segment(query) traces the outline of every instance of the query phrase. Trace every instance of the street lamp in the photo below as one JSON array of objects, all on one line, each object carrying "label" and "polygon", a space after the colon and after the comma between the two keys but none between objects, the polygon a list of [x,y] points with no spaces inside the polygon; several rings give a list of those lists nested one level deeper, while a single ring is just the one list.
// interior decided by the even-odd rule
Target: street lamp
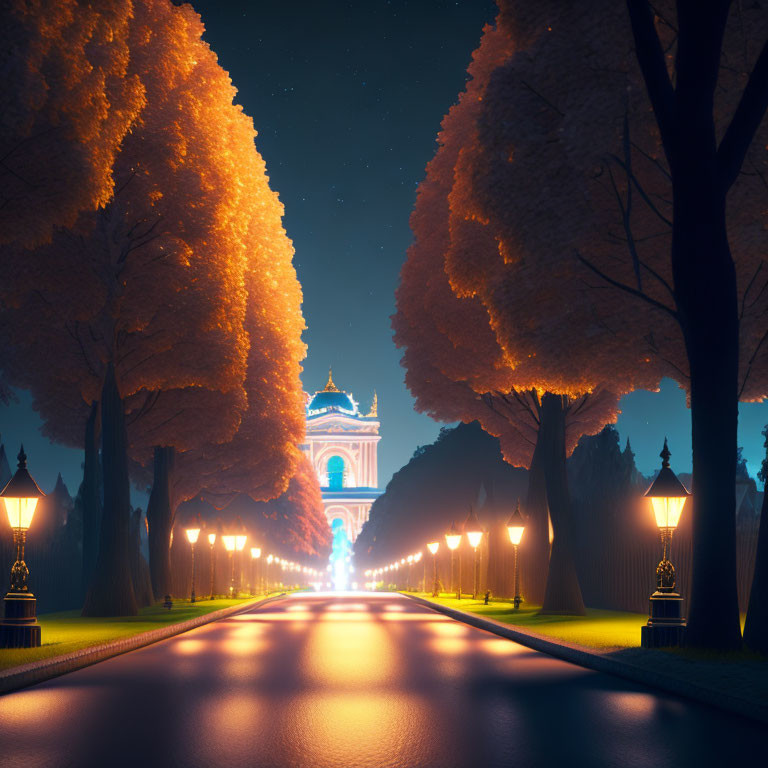
[{"label": "street lamp", "polygon": [[439,542],[427,543],[427,548],[432,555],[433,561],[433,587],[432,596],[436,598],[439,594],[439,589],[437,573],[436,555],[439,549]]},{"label": "street lamp", "polygon": [[515,610],[519,609],[522,598],[520,595],[519,580],[519,573],[518,550],[524,532],[525,522],[520,510],[520,503],[518,499],[516,508],[507,523],[507,528],[510,540],[514,548],[514,606]]},{"label": "street lamp", "polygon": [[660,532],[662,543],[662,559],[656,570],[656,590],[650,598],[649,621],[641,629],[641,646],[647,648],[683,645],[685,636],[686,620],[682,614],[682,597],[675,591],[676,581],[675,569],[669,559],[672,535],[679,522],[686,499],[690,494],[669,467],[670,453],[666,438],[660,456],[662,460],[662,467],[658,475],[644,496],[650,498],[657,526]]},{"label": "street lamp", "polygon": [[211,561],[210,570],[210,599],[213,600],[214,596],[215,574],[216,560],[215,551],[216,533],[214,532],[208,534],[208,540],[210,547],[210,557]]},{"label": "street lamp", "polygon": [[192,556],[192,570],[191,603],[195,603],[196,599],[195,590],[195,545],[199,537],[200,531],[200,527],[196,528],[186,528],[186,535],[191,546]]},{"label": "street lamp", "polygon": [[[258,579],[258,575],[259,565],[258,561],[261,556],[261,548],[257,547],[252,547],[250,550],[252,561],[252,581],[255,587]],[[251,594],[254,594],[253,589]],[[260,591],[259,587],[256,588]]]},{"label": "street lamp", "polygon": [[[426,591],[426,560],[423,565],[423,577],[421,583],[423,587],[423,591]],[[422,561],[422,551],[413,554],[413,563],[417,564]]]},{"label": "street lamp", "polygon": [[267,594],[271,589],[272,584],[271,581],[271,567],[273,562],[275,558],[271,553],[267,557]]},{"label": "street lamp", "polygon": [[464,523],[463,528],[471,547],[473,548],[473,599],[477,599],[479,584],[479,565],[477,549],[482,539],[483,533],[482,529],[472,507],[470,505],[470,511],[468,516]]},{"label": "street lamp", "polygon": [[4,599],[4,618],[0,625],[0,648],[28,648],[41,646],[41,627],[36,621],[36,600],[28,587],[29,571],[24,560],[26,535],[31,523],[38,500],[45,496],[29,473],[26,467],[26,456],[22,444],[18,457],[18,467],[15,474],[0,493],[4,503],[8,519],[12,529],[16,551],[16,559],[11,570],[10,588]]},{"label": "street lamp", "polygon": [[235,548],[238,555],[238,578],[237,582],[238,592],[242,591],[242,573],[243,571],[242,552],[245,546],[247,539],[247,535],[243,534],[239,534],[235,536]]},{"label": "street lamp", "polygon": [[230,561],[231,573],[230,590],[229,588],[230,597],[233,597],[235,593],[235,577],[234,554],[236,546],[236,537],[233,535],[225,535],[221,538]]},{"label": "street lamp", "polygon": [[412,568],[414,558],[412,554],[407,557],[408,568],[407,585],[407,591],[411,591],[412,579]]},{"label": "street lamp", "polygon": [[446,544],[451,552],[451,582],[452,586],[456,585],[456,595],[458,600],[461,600],[461,561],[459,558],[459,577],[457,586],[455,580],[455,552],[460,544],[462,535],[457,531],[455,522],[452,522],[449,532],[445,534]]}]

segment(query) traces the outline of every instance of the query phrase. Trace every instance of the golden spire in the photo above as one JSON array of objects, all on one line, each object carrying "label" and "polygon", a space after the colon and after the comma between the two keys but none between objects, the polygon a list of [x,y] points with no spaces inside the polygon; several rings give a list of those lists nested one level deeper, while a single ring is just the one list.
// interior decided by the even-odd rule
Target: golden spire
[{"label": "golden spire", "polygon": [[365,417],[371,417],[376,418],[378,417],[377,408],[378,403],[377,402],[377,394],[374,390],[374,395],[370,412]]},{"label": "golden spire", "polygon": [[328,381],[325,387],[322,391],[325,392],[338,392],[341,391],[337,388],[332,379],[332,371],[329,367],[329,372]]}]

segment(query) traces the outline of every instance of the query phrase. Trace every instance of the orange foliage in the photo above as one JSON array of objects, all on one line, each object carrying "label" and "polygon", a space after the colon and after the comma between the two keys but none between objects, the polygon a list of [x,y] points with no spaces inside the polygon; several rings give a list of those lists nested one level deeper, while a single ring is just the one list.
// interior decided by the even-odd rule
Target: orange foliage
[{"label": "orange foliage", "polygon": [[[655,389],[664,375],[689,388],[688,362],[682,333],[673,316],[676,307],[670,258],[672,207],[671,183],[654,116],[637,63],[625,4],[603,0],[590,12],[552,0],[528,5],[502,1],[496,31],[510,40],[482,94],[482,106],[462,147],[450,192],[450,242],[445,265],[455,293],[477,297],[488,311],[497,340],[522,377],[521,384],[577,395],[606,383],[619,394],[638,388]],[[765,180],[768,169],[768,123],[765,119],[742,172],[728,198],[729,239],[740,285],[740,399],[760,399],[768,393],[768,346],[764,318],[768,309],[768,271],[765,267]],[[726,32],[715,109],[720,136],[731,119],[762,42],[768,35],[768,18],[760,8],[734,8]],[[664,47],[675,51],[674,3],[654,4]],[[606,278],[633,288],[637,296],[616,288]]]},{"label": "orange foliage", "polygon": [[[414,237],[397,292],[397,312],[393,319],[396,344],[404,348],[403,361],[407,385],[416,398],[416,407],[439,420],[479,420],[486,431],[499,438],[505,458],[514,465],[529,466],[538,437],[541,382],[535,378],[539,362],[533,357],[514,357],[499,344],[485,307],[468,289],[460,298],[452,288],[445,271],[445,260],[451,246],[449,195],[454,184],[454,170],[468,144],[472,142],[477,119],[483,107],[478,95],[484,91],[494,68],[512,52],[509,36],[497,29],[486,27],[479,49],[474,53],[467,89],[443,121],[438,152],[428,166],[426,180],[420,185],[411,223]],[[566,424],[566,450],[570,453],[581,435],[599,431],[608,422],[616,420],[617,397],[603,389],[598,393],[575,392]],[[481,245],[500,251],[496,242],[489,240]],[[481,227],[480,218],[466,215]]]},{"label": "orange foliage", "polygon": [[107,203],[113,192],[112,166],[121,142],[145,102],[142,85],[137,75],[128,73],[128,31],[132,10],[131,0],[101,0],[96,4],[79,0],[5,0],[0,11],[0,48],[3,52],[2,69],[3,86],[0,97],[0,243],[16,242],[28,247],[47,242],[56,228],[73,225],[81,211],[93,210]]},{"label": "orange foliage", "polygon": [[293,473],[303,432],[303,405],[299,374],[303,357],[301,293],[292,263],[293,248],[281,224],[283,207],[269,185],[264,162],[254,145],[254,123],[234,102],[236,90],[203,38],[203,24],[190,6],[175,7],[169,0],[136,0],[125,38],[130,53],[123,79],[139,82],[147,106],[133,122],[111,169],[115,192],[103,210],[81,214],[75,226],[56,234],[51,244],[29,252],[8,252],[9,282],[1,288],[11,308],[6,314],[13,332],[4,364],[10,383],[31,389],[50,435],[79,446],[89,403],[98,400],[106,366],[113,362],[127,413],[128,435],[134,460],[147,464],[154,444],[177,448],[178,501],[204,489],[223,493],[244,492],[265,499],[284,491]]}]

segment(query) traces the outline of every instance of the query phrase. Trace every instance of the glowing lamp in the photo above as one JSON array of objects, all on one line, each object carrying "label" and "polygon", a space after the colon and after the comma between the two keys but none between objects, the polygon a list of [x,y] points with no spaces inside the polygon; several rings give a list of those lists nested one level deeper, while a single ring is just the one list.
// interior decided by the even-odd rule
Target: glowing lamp
[{"label": "glowing lamp", "polygon": [[414,561],[414,557],[413,555],[409,555],[407,558],[407,561],[409,564],[413,562]]},{"label": "glowing lamp", "polygon": [[253,560],[260,558],[261,554],[261,549],[257,547],[252,547],[250,550],[251,556]]},{"label": "glowing lamp", "polygon": [[225,535],[221,537],[226,551],[230,553],[234,552],[236,547],[236,537],[232,535]]},{"label": "glowing lamp", "polygon": [[455,523],[452,523],[449,532],[445,534],[446,544],[451,551],[456,550],[459,546],[461,541],[462,535],[458,532],[456,528]]},{"label": "glowing lamp", "polygon": [[269,554],[267,557],[267,563],[271,565],[274,559],[274,558],[272,554]]},{"label": "glowing lamp", "polygon": [[422,558],[422,552],[418,552],[412,557],[414,558],[414,562],[420,562]]},{"label": "glowing lamp", "polygon": [[467,518],[464,523],[463,529],[473,550],[473,599],[477,599],[480,579],[479,574],[479,565],[477,549],[482,539],[483,533],[482,529],[472,507],[470,507],[470,511]]},{"label": "glowing lamp", "polygon": [[235,538],[235,547],[238,552],[243,550],[245,546],[247,538],[247,535],[236,535]]},{"label": "glowing lamp", "polygon": [[473,549],[477,548],[482,540],[483,532],[476,515],[470,506],[470,511],[468,516],[464,523],[463,528],[469,542]]},{"label": "glowing lamp", "polygon": [[0,493],[13,534],[16,551],[16,558],[11,571],[10,589],[4,599],[4,619],[0,624],[0,648],[22,648],[37,647],[41,645],[41,627],[36,621],[36,600],[28,587],[29,571],[24,559],[24,554],[27,531],[30,527],[38,500],[45,496],[27,470],[27,458],[22,445],[18,457],[17,471]]},{"label": "glowing lamp", "polygon": [[208,540],[209,544],[213,547],[215,545],[216,537],[216,533],[212,533],[208,534]]},{"label": "glowing lamp", "polygon": [[516,547],[520,544],[525,528],[525,521],[520,510],[519,498],[515,510],[509,519],[506,526],[511,543]]},{"label": "glowing lamp", "polygon": [[18,467],[15,474],[0,493],[4,503],[10,526],[16,531],[25,531],[29,529],[39,499],[45,496],[27,470],[26,462],[27,458],[22,445],[18,456]]},{"label": "glowing lamp", "polygon": [[194,545],[197,541],[199,537],[200,532],[200,528],[187,528],[185,532],[188,540],[190,544]]},{"label": "glowing lamp", "polygon": [[519,546],[525,527],[525,521],[520,510],[520,503],[518,498],[516,508],[507,523],[507,528],[510,540],[514,548],[514,597],[513,601],[515,610],[519,609],[522,598],[520,594],[518,553]]},{"label": "glowing lamp", "polygon": [[660,456],[662,460],[662,466],[657,476],[645,496],[650,498],[657,526],[660,532],[662,543],[662,559],[656,569],[656,580],[657,588],[650,598],[649,621],[641,629],[641,645],[646,648],[652,647],[678,646],[683,644],[687,621],[682,614],[682,598],[676,590],[676,573],[670,558],[672,535],[678,524],[686,499],[690,494],[671,469],[669,465],[670,453],[666,437]]},{"label": "glowing lamp", "polygon": [[644,496],[650,498],[658,529],[674,530],[678,525],[686,499],[690,494],[671,469],[669,463],[670,451],[665,437],[664,447],[660,455],[662,459],[662,467],[658,475]]},{"label": "glowing lamp", "polygon": [[439,542],[434,542],[426,544],[429,551],[432,555],[436,555],[438,551],[439,547]]}]

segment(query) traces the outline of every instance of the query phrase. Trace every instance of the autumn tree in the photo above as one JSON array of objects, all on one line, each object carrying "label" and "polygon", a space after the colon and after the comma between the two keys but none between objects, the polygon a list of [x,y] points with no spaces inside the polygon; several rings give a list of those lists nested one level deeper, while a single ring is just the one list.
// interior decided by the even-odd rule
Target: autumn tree
[{"label": "autumn tree", "polygon": [[132,1],[103,0],[97,4],[75,0],[7,0],[0,8],[0,75],[5,84],[0,97],[0,243],[15,242],[28,247],[48,242],[56,228],[72,226],[81,212],[94,210],[110,201],[113,190],[112,167],[121,142],[144,104],[144,90],[138,75],[129,72],[128,31],[132,14]]},{"label": "autumn tree", "polygon": [[[501,345],[507,350],[509,338],[528,339],[519,352],[536,356],[563,370],[576,370],[586,386],[605,381],[619,393],[638,386],[653,388],[660,374],[674,377],[689,393],[693,426],[694,491],[693,514],[694,563],[688,639],[694,644],[725,648],[739,644],[736,590],[734,498],[737,399],[759,399],[765,394],[767,282],[760,241],[765,226],[760,199],[764,192],[767,136],[751,143],[763,117],[768,54],[762,53],[768,22],[759,8],[735,8],[729,17],[727,2],[694,10],[686,4],[657,3],[655,19],[645,2],[629,2],[630,14],[617,3],[604,2],[590,16],[552,1],[525,6],[502,1],[498,25],[515,41],[515,50],[492,74],[477,124],[477,137],[458,162],[452,199],[452,246],[447,263],[453,289],[479,298],[487,309]],[[535,305],[517,302],[521,285],[537,288]],[[709,608],[713,599],[722,608],[715,616]]]},{"label": "autumn tree", "polygon": [[[79,392],[81,424],[91,404],[100,403],[105,502],[97,574],[85,608],[88,613],[130,613],[134,608],[127,574],[128,508],[127,446],[146,451],[148,439],[159,447],[210,452],[208,447],[229,438],[241,422],[238,407],[220,409],[222,420],[191,421],[206,393],[234,393],[234,403],[246,403],[237,393],[249,371],[249,424],[267,423],[271,414],[290,412],[299,400],[298,364],[305,351],[301,341],[300,291],[291,262],[292,249],[280,222],[282,208],[268,185],[263,161],[254,148],[253,123],[233,104],[234,88],[202,37],[202,23],[189,6],[175,7],[165,0],[137,2],[129,36],[131,55],[128,75],[136,74],[144,84],[148,106],[123,144],[113,169],[117,192],[103,211],[80,217],[76,226],[56,236],[52,244],[16,259],[11,296],[15,302],[14,330],[36,310],[36,326],[14,336],[13,370],[16,383],[34,389],[41,374],[56,387],[65,384]],[[278,427],[241,437],[252,452],[230,448],[228,478],[239,472],[242,487],[273,483],[282,491],[291,472],[276,480],[269,474],[277,456],[295,457],[299,414],[287,420],[288,441]],[[50,422],[57,421],[56,397],[45,398],[51,405]],[[172,411],[184,402],[184,418]],[[252,297],[247,321],[246,299]]]},{"label": "autumn tree", "polygon": [[295,472],[285,492],[280,496],[260,506],[265,519],[264,528],[267,538],[277,544],[289,547],[296,553],[312,556],[326,557],[330,554],[331,538],[331,530],[325,515],[319,482],[311,463],[307,457],[302,454],[297,463]]},{"label": "autumn tree", "polygon": [[[406,382],[416,398],[416,407],[441,420],[480,421],[486,431],[499,437],[505,459],[515,466],[531,467],[528,506],[533,521],[526,541],[535,555],[529,561],[546,562],[548,524],[547,507],[554,531],[543,610],[550,612],[583,612],[584,608],[571,549],[571,526],[565,461],[582,434],[593,434],[617,417],[617,395],[593,383],[588,386],[560,371],[558,376],[541,367],[535,355],[524,356],[500,345],[486,309],[469,291],[460,297],[449,282],[445,267],[452,236],[449,200],[454,185],[454,170],[472,139],[490,73],[511,51],[509,36],[499,29],[486,28],[481,45],[473,58],[467,90],[445,118],[439,138],[440,148],[427,168],[427,177],[420,187],[411,222],[414,238],[397,293],[397,313],[393,319],[396,344],[405,348],[403,363],[407,370]],[[539,298],[529,285],[526,301],[533,303]],[[474,247],[488,247],[488,242],[477,242]]]},{"label": "autumn tree", "polygon": [[[168,592],[170,581],[170,534],[178,505],[201,494],[220,508],[242,493],[257,501],[266,501],[284,493],[301,457],[298,445],[304,437],[304,410],[300,371],[306,348],[300,338],[305,325],[301,311],[301,291],[292,262],[293,248],[281,224],[283,209],[275,193],[269,189],[264,161],[254,149],[246,167],[254,191],[250,223],[243,228],[249,259],[243,279],[247,300],[243,327],[249,341],[242,399],[238,390],[223,393],[187,389],[161,393],[152,409],[143,417],[142,438],[145,456],[154,445],[154,478],[148,511],[153,587],[157,596]],[[217,420],[229,435],[224,439],[214,431]],[[131,447],[138,450],[137,439]],[[200,429],[208,423],[211,429]]]}]

